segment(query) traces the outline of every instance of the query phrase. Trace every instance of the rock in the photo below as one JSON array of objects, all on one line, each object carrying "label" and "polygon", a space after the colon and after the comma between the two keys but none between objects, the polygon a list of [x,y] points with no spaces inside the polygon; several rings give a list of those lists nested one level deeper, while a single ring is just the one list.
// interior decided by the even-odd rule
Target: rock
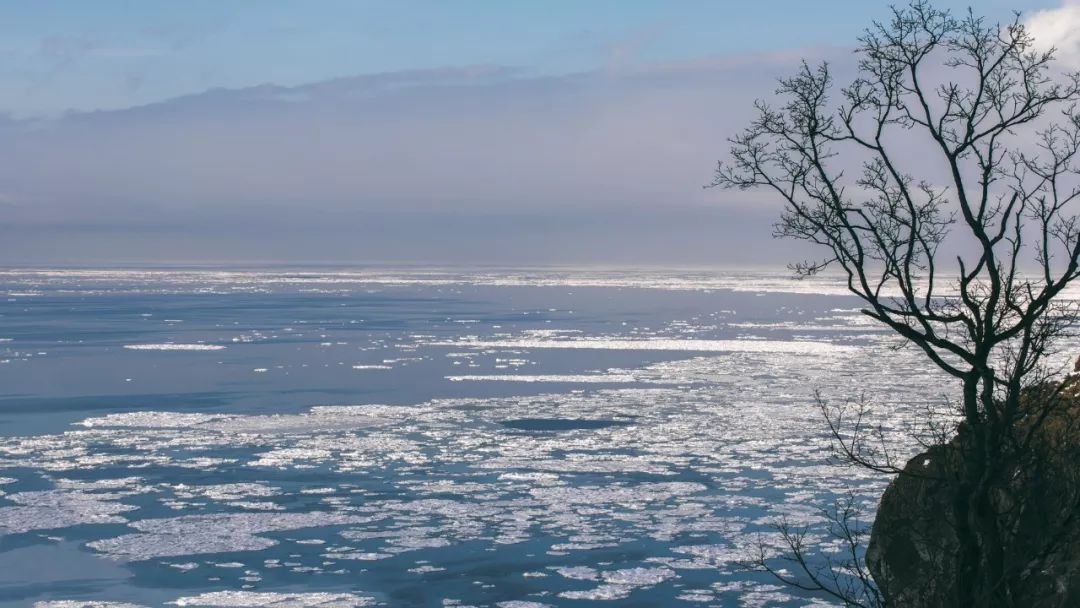
[{"label": "rock", "polygon": [[[1013,462],[1000,478],[1005,480],[992,490],[993,502],[999,513],[1015,513],[1014,532],[1007,533],[1002,544],[1012,598],[1011,606],[1037,608],[1080,607],[1080,458],[1080,391],[1071,391],[1065,414],[1056,415],[1038,431],[1038,448],[1026,452],[1035,456],[1023,465]],[[963,428],[949,444],[935,446],[911,459],[883,494],[866,553],[867,566],[889,606],[920,608],[974,605],[957,597],[958,541],[954,526],[954,509],[966,435]]]}]

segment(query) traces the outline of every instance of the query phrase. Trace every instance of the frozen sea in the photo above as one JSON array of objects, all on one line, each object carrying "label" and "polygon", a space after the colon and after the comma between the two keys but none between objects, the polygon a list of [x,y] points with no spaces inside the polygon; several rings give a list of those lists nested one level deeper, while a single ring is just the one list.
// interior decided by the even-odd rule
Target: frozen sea
[{"label": "frozen sea", "polygon": [[816,527],[819,509],[849,491],[866,503],[868,519],[887,480],[833,464],[813,391],[834,399],[864,394],[875,402],[889,432],[901,430],[912,413],[951,389],[919,356],[858,313],[858,304],[835,279],[792,280],[785,272],[439,271],[373,269],[364,271],[0,270],[0,606],[78,607],[185,606],[216,607],[489,606],[505,608],[612,606],[825,606],[826,599],[785,588],[738,565],[779,518]]}]

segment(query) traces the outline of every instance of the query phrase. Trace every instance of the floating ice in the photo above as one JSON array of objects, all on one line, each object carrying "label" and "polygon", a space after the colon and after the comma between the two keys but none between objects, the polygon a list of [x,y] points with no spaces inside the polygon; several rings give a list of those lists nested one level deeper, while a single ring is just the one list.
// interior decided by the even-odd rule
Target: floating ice
[{"label": "floating ice", "polygon": [[633,568],[629,569],[610,571],[602,573],[602,579],[609,584],[613,584],[639,586],[649,586],[658,584],[675,577],[675,572],[667,568]]},{"label": "floating ice", "polygon": [[635,586],[627,585],[605,584],[589,590],[573,591],[566,591],[559,593],[559,597],[568,599],[585,600],[610,600],[625,599],[635,590]]},{"label": "floating ice", "polygon": [[317,527],[357,524],[370,522],[374,518],[347,514],[309,512],[305,513],[242,513],[182,516],[174,518],[141,520],[128,524],[139,532],[91,542],[87,546],[114,559],[130,561],[137,561],[155,558],[217,553],[260,550],[276,545],[277,541],[256,535],[263,533]]},{"label": "floating ice", "polygon": [[448,380],[456,382],[471,381],[492,381],[538,383],[632,383],[639,381],[632,374],[576,374],[526,375],[503,374],[505,375],[467,375],[445,376]]},{"label": "floating ice", "polygon": [[227,347],[222,345],[198,344],[185,344],[164,343],[160,344],[140,344],[124,345],[124,348],[130,350],[157,351],[214,351],[223,350]]},{"label": "floating ice", "polygon": [[[629,596],[635,589],[654,586],[675,577],[675,572],[667,568],[632,568],[605,572],[599,574],[604,583],[592,589],[586,590],[561,592],[559,596],[568,599],[599,600],[608,600],[623,599]],[[595,572],[586,572],[591,569],[573,569],[565,568],[558,571],[569,578],[579,578],[583,580],[596,580]],[[581,573],[585,576],[568,576],[567,571],[571,574]]]},{"label": "floating ice", "polygon": [[368,552],[332,552],[323,554],[326,559],[337,560],[348,560],[371,561],[375,561],[391,557],[395,554],[388,553]]},{"label": "floating ice", "polygon": [[580,580],[590,580],[588,581],[598,580],[599,575],[596,569],[585,566],[574,566],[572,567],[563,567],[555,568],[555,571],[564,577],[569,579]]},{"label": "floating ice", "polygon": [[221,433],[292,433],[319,430],[330,430],[370,426],[381,420],[371,415],[373,408],[366,406],[335,406],[313,408],[307,414],[246,416],[169,412],[133,412],[112,414],[87,419],[78,424],[87,427],[166,428],[189,428]]},{"label": "floating ice", "polygon": [[828,354],[853,353],[857,351],[855,347],[819,341],[749,340],[717,340],[695,339],[653,338],[634,339],[622,338],[583,337],[572,339],[499,339],[491,340],[471,339],[443,342],[431,342],[433,346],[469,347],[487,349],[579,349],[657,351],[723,352],[802,354]]},{"label": "floating ice", "polygon": [[748,552],[746,548],[727,545],[714,545],[696,545],[676,547],[671,548],[673,552],[689,554],[702,561],[710,567],[718,567],[746,560]]},{"label": "floating ice", "polygon": [[181,607],[204,608],[358,608],[373,605],[373,598],[349,593],[282,593],[239,591],[221,591],[180,598],[171,603]]},{"label": "floating ice", "polygon": [[257,502],[250,499],[259,498],[268,498],[281,495],[281,490],[262,483],[250,483],[243,482],[239,483],[192,486],[181,485],[173,487],[175,496],[182,499],[203,498],[227,504],[231,506],[248,509],[270,510],[283,508],[273,503],[267,502]]},{"label": "floating ice", "polygon": [[[689,272],[684,273],[632,271],[524,271],[506,270],[486,272],[387,270],[339,271],[300,274],[270,271],[255,272],[160,270],[5,270],[0,275],[6,281],[17,284],[21,282],[28,288],[54,283],[70,284],[75,281],[91,286],[144,287],[151,282],[167,293],[212,292],[261,292],[268,289],[292,286],[369,288],[375,286],[452,286],[457,285],[559,287],[598,287],[685,291],[729,290],[757,293],[789,293],[847,295],[844,277],[824,275],[794,281],[789,272],[735,271]],[[42,295],[41,291],[15,291],[7,295]]]},{"label": "floating ice", "polygon": [[595,504],[626,504],[662,501],[703,491],[707,489],[703,484],[688,482],[661,482],[637,484],[630,486],[588,487],[547,487],[532,489],[531,494],[535,497],[554,504],[572,504],[576,503]]},{"label": "floating ice", "polygon": [[33,608],[148,608],[142,605],[119,602],[97,601],[65,600],[57,601],[40,601],[33,604]]},{"label": "floating ice", "polygon": [[185,428],[217,420],[228,419],[230,416],[195,413],[145,411],[141,412],[130,412],[110,414],[105,416],[86,419],[77,424],[86,427],[116,427],[139,428]]},{"label": "floating ice", "polygon": [[23,492],[7,495],[7,499],[17,503],[17,505],[0,507],[0,534],[18,534],[35,530],[58,529],[84,524],[127,523],[120,514],[137,509],[137,507],[116,502],[121,496],[117,494],[95,494],[76,491],[56,490]]}]

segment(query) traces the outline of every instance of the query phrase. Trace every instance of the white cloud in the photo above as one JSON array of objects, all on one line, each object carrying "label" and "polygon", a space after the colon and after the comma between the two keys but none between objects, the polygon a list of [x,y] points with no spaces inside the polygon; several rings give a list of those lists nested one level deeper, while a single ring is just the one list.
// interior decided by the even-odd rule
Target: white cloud
[{"label": "white cloud", "polygon": [[[0,234],[9,263],[51,263],[103,261],[352,260],[530,263],[766,263],[804,258],[770,244],[777,203],[763,194],[703,190],[717,159],[726,153],[725,138],[750,119],[753,98],[771,94],[775,77],[793,71],[797,55],[725,58],[546,77],[529,76],[514,69],[485,66],[367,75],[289,87],[267,85],[235,90],[218,89],[157,104],[109,112],[73,113],[45,122],[0,119]],[[18,194],[18,205],[4,205],[3,193]]]},{"label": "white cloud", "polygon": [[1035,38],[1037,46],[1043,49],[1053,47],[1058,50],[1058,57],[1064,64],[1075,68],[1080,67],[1080,0],[1065,0],[1060,8],[1042,10],[1034,13],[1027,19],[1026,24],[1030,32]]},{"label": "white cloud", "polygon": [[99,47],[89,50],[88,54],[97,57],[122,59],[152,57],[164,55],[166,53],[162,49],[145,47],[126,47],[119,46],[115,47]]}]

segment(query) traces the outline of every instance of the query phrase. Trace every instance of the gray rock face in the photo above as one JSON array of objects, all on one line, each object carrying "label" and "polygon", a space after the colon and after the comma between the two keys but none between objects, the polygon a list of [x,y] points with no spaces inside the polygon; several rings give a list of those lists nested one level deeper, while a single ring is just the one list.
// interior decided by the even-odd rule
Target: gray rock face
[{"label": "gray rock face", "polygon": [[[910,460],[904,469],[905,474],[897,477],[883,494],[867,551],[867,565],[889,605],[911,607],[949,606],[949,599],[956,596],[954,557],[958,544],[952,525],[952,501],[955,494],[952,484],[934,479],[948,475],[953,454],[944,446],[937,446]],[[914,475],[926,475],[925,479]]]},{"label": "gray rock face", "polygon": [[[1080,608],[1080,448],[1075,417],[1067,425],[1051,424],[1041,436],[1035,467],[1028,464],[1005,467],[1001,483],[991,491],[993,505],[1004,530],[1001,542],[1006,575],[1001,583],[1010,598],[1000,606],[1035,608]],[[957,481],[963,465],[962,435],[946,445],[936,446],[911,459],[883,495],[867,551],[867,565],[889,606],[907,608],[972,607],[971,599],[958,597],[959,543],[955,525],[955,503],[959,486]]]}]

